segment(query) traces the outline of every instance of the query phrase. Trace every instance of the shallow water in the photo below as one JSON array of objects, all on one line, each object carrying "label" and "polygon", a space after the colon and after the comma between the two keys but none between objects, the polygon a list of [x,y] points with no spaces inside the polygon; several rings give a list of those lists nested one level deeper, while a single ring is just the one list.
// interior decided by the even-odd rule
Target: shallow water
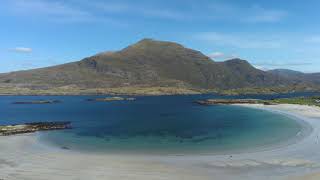
[{"label": "shallow water", "polygon": [[[192,153],[222,153],[242,151],[276,144],[288,141],[299,133],[303,129],[300,124],[286,116],[265,111],[234,106],[202,106],[192,103],[194,100],[216,96],[202,95],[193,96],[172,96],[150,97],[137,97],[137,101],[99,102],[90,102],[85,100],[94,96],[54,96],[50,97],[38,96],[6,96],[0,97],[1,114],[0,112],[0,124],[9,124],[39,121],[72,121],[73,130],[53,131],[40,133],[40,140],[53,145],[80,151],[116,153],[122,152],[129,153],[177,154]],[[13,101],[30,100],[55,99],[64,101],[58,104],[26,105],[20,105],[12,104]],[[270,96],[263,96],[259,98],[273,98]]]}]

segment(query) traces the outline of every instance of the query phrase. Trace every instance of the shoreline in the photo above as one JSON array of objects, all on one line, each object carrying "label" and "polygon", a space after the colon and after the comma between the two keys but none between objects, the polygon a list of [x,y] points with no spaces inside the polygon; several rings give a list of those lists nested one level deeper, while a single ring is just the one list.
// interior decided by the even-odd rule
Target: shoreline
[{"label": "shoreline", "polygon": [[0,149],[0,179],[70,179],[74,178],[87,179],[139,179],[143,180],[152,179],[212,179],[213,176],[219,179],[271,179],[284,179],[299,178],[303,179],[312,174],[312,177],[319,177],[316,172],[320,172],[320,152],[317,151],[320,147],[319,137],[320,131],[320,108],[316,107],[297,105],[248,105],[241,105],[247,108],[257,108],[296,117],[298,120],[309,124],[313,129],[310,134],[301,139],[296,142],[281,146],[277,148],[273,147],[264,151],[246,152],[240,154],[218,155],[142,155],[138,156],[126,155],[116,155],[112,154],[108,155],[81,153],[66,149],[54,148],[41,144],[37,138],[37,134],[29,135],[31,134],[6,137],[0,137],[0,146],[5,148]]},{"label": "shoreline", "polygon": [[[286,113],[272,111],[270,110],[271,113],[278,114],[282,116],[285,116],[296,122],[301,128],[299,132],[293,137],[289,137],[288,139],[282,140],[264,145],[260,146],[251,146],[247,148],[243,148],[230,150],[219,150],[212,152],[205,150],[201,152],[193,151],[186,151],[179,153],[167,152],[158,152],[154,153],[150,152],[141,152],[133,151],[135,152],[121,151],[110,151],[106,152],[98,151],[82,150],[70,148],[70,150],[74,152],[84,153],[85,154],[90,153],[94,153],[100,155],[119,155],[142,156],[198,156],[223,156],[223,155],[227,156],[231,154],[234,155],[238,155],[242,154],[251,153],[262,152],[277,149],[291,145],[296,143],[309,136],[313,132],[313,128],[309,124],[297,117],[290,114],[284,114]],[[57,149],[64,148],[69,148],[68,146],[59,145],[49,142],[42,138],[42,133],[40,132],[37,137],[39,142],[49,148]],[[243,107],[243,104],[239,105]],[[254,108],[255,109],[260,109],[258,108]],[[252,108],[254,107],[250,107],[248,108]]]},{"label": "shoreline", "polygon": [[195,91],[193,92],[188,91],[178,92],[162,92],[158,93],[148,92],[144,93],[136,92],[123,92],[119,93],[115,92],[69,92],[65,93],[59,92],[46,93],[48,92],[20,93],[14,93],[10,92],[6,93],[0,92],[0,96],[179,96],[200,95],[208,95],[231,96],[248,96],[253,95],[251,96],[260,95],[280,95],[285,94],[306,93],[310,93],[319,94],[319,91],[316,90],[312,91],[294,91],[290,92],[284,91],[274,92],[270,92],[242,93],[226,93],[222,91],[218,90],[195,89],[194,89],[190,89]]}]

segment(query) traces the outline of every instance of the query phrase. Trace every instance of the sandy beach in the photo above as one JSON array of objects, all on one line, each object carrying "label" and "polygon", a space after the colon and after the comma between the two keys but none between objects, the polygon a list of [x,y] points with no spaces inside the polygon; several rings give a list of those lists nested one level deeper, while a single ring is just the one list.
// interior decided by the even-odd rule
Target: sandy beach
[{"label": "sandy beach", "polygon": [[186,180],[225,179],[320,179],[320,141],[319,137],[320,133],[320,108],[318,107],[295,105],[240,105],[250,108],[257,108],[275,112],[290,116],[306,124],[312,128],[309,134],[302,138],[300,134],[297,134],[296,141],[290,144],[272,148],[262,151],[237,154],[217,155],[187,155],[183,156],[179,155],[124,155],[92,154],[77,152],[71,150],[58,147],[49,147],[39,142],[36,134],[21,135],[4,137],[0,137],[0,179],[9,180],[18,179],[34,180],[63,179],[67,180],[74,179],[80,180],[95,179],[109,179],[122,180],[126,179],[149,180],[181,179]]}]

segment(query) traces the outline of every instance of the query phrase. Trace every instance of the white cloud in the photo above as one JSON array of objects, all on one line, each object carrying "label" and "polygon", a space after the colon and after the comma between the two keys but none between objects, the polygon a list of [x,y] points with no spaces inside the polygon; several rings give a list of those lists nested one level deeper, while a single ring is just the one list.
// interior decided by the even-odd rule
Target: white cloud
[{"label": "white cloud", "polygon": [[223,45],[230,46],[238,48],[245,48],[249,49],[256,48],[261,48],[265,49],[272,48],[279,48],[285,43],[281,40],[277,39],[277,37],[264,37],[252,35],[248,35],[244,36],[240,34],[228,34],[213,32],[202,32],[204,33],[199,33],[193,36],[196,38],[196,39],[213,43],[216,45]]},{"label": "white cloud", "polygon": [[264,23],[262,22],[269,23],[278,22],[282,20],[288,16],[288,14],[286,11],[282,10],[267,9],[257,6],[256,6],[252,8],[252,16],[247,16],[249,17],[245,18],[245,21],[249,22],[258,23]]},{"label": "white cloud", "polygon": [[214,60],[226,60],[238,58],[240,56],[238,56],[234,54],[226,54],[222,52],[214,52],[207,55],[207,56]]},{"label": "white cloud", "polygon": [[188,19],[189,17],[189,15],[184,14],[177,11],[166,10],[162,10],[153,9],[149,10],[139,11],[141,12],[147,16],[155,17],[159,18],[175,20],[179,20]]},{"label": "white cloud", "polygon": [[249,4],[242,6],[225,2],[212,2],[208,7],[210,11],[210,14],[209,14],[212,18],[224,20],[230,20],[234,22],[256,23],[273,23],[281,21],[286,18],[289,14],[286,10],[280,9],[270,9],[259,5],[255,5]]},{"label": "white cloud", "polygon": [[63,3],[51,1],[37,0],[13,0],[13,7],[15,12],[23,14],[30,14],[28,13],[34,14],[38,14],[51,16],[66,17],[85,17],[90,16],[89,13],[75,8],[72,8]]},{"label": "white cloud", "polygon": [[319,35],[315,35],[310,37],[305,38],[305,42],[310,43],[320,43],[320,36]]},{"label": "white cloud", "polygon": [[226,59],[230,59],[241,58],[239,56],[235,54],[232,54],[225,57]]},{"label": "white cloud", "polygon": [[23,15],[35,15],[48,17],[58,21],[87,22],[107,20],[108,21],[121,21],[121,15],[132,15],[128,17],[136,16],[146,18],[154,18],[183,21],[188,20],[197,20],[201,21],[205,20],[210,21],[215,20],[219,20],[235,22],[249,22],[253,23],[264,22],[277,22],[285,18],[288,14],[285,10],[268,9],[261,6],[254,6],[250,5],[246,6],[218,1],[213,1],[209,3],[202,3],[190,1],[186,3],[181,7],[171,7],[164,3],[145,1],[147,2],[133,2],[129,1],[125,2],[113,1],[91,1],[87,0],[75,1],[60,1],[38,0],[10,0],[9,3],[14,12]]},{"label": "white cloud", "polygon": [[269,68],[262,66],[253,64],[253,66],[257,69],[259,69],[264,71],[271,70]]},{"label": "white cloud", "polygon": [[128,14],[136,16],[142,16],[146,18],[157,18],[175,20],[182,20],[187,19],[190,17],[187,12],[181,12],[177,10],[168,9],[167,7],[157,7],[156,5],[152,4],[144,3],[146,4],[136,3],[125,3],[103,2],[96,2],[94,3],[90,3],[86,4],[89,6],[93,6],[96,8],[101,10],[106,13],[117,14]]},{"label": "white cloud", "polygon": [[11,12],[22,17],[33,17],[37,19],[47,19],[54,22],[105,22],[117,24],[121,24],[119,22],[112,19],[108,17],[101,17],[86,9],[83,9],[78,6],[74,4],[67,4],[66,2],[58,1],[36,0],[13,0],[9,2]]},{"label": "white cloud", "polygon": [[224,53],[220,52],[212,52],[214,53],[210,53],[208,56],[213,59],[220,58],[224,57],[226,55]]},{"label": "white cloud", "polygon": [[266,71],[266,70],[279,69],[289,69],[301,71],[307,72],[311,72],[313,71],[308,71],[307,69],[313,66],[314,66],[314,64],[308,61],[304,62],[295,60],[290,62],[278,61],[266,61],[258,63],[254,63],[253,66],[259,69]]},{"label": "white cloud", "polygon": [[32,48],[22,47],[17,47],[9,50],[19,53],[31,53],[33,51]]},{"label": "white cloud", "polygon": [[111,13],[121,13],[125,12],[130,11],[131,7],[129,4],[122,3],[106,2],[94,2],[90,1],[92,2],[87,2],[86,5],[90,7],[90,6],[95,8],[103,10],[104,12]]},{"label": "white cloud", "polygon": [[308,62],[285,62],[277,61],[279,62],[273,61],[268,61],[270,62],[265,62],[254,64],[258,66],[263,66],[278,67],[294,66],[301,66],[312,65],[312,63]]}]

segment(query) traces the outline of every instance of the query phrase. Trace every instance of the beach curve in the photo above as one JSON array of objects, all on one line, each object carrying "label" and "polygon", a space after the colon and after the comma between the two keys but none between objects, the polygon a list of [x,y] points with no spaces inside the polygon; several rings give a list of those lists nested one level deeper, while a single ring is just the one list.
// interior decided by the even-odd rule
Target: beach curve
[{"label": "beach curve", "polygon": [[245,107],[269,110],[294,116],[311,125],[313,131],[306,137],[292,144],[264,151],[224,155],[201,155],[173,156],[141,155],[137,156],[125,155],[107,155],[87,154],[73,151],[68,149],[52,148],[39,144],[36,134],[12,136],[8,137],[0,137],[0,179],[80,179],[169,179],[264,179],[280,179],[303,178],[311,173],[313,178],[320,170],[320,154],[317,150],[320,146],[318,135],[320,132],[320,108],[311,106],[293,105],[250,105],[240,105]]}]

